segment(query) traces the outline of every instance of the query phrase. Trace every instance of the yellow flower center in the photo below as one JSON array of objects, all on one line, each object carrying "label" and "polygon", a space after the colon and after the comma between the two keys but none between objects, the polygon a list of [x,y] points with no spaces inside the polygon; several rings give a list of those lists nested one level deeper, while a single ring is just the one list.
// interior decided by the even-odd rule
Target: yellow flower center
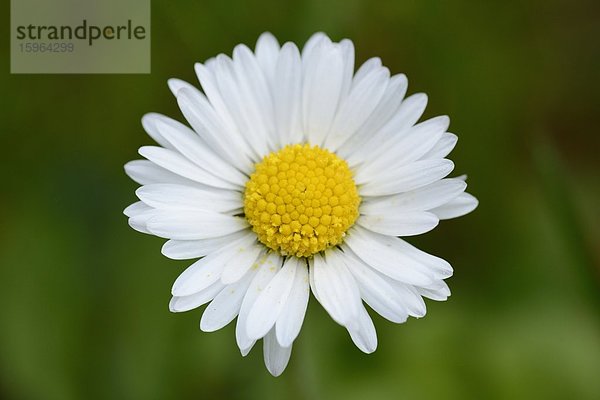
[{"label": "yellow flower center", "polygon": [[287,146],[280,150],[269,154],[260,162],[255,165],[255,171],[247,182],[244,197],[244,213],[261,243],[283,255],[293,255],[299,257],[308,257],[327,248],[341,243],[346,232],[353,224],[358,216],[360,198],[350,170],[346,162],[327,150],[314,146],[296,144]]}]

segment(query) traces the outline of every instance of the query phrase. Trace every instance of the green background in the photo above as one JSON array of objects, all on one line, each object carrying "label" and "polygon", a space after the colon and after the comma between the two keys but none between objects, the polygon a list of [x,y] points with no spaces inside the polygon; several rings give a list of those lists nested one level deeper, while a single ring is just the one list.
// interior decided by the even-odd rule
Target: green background
[{"label": "green background", "polygon": [[[355,0],[154,2],[152,10],[152,73],[148,75],[9,75],[8,27],[2,45],[5,72],[1,76],[0,317],[0,397],[8,399],[438,399],[600,399],[600,186],[598,112],[600,101],[600,13],[596,1],[546,0],[522,1],[381,1]],[[359,62],[378,55],[393,73],[407,73],[410,93],[426,91],[430,99],[426,117],[448,113],[460,141],[452,155],[458,174],[469,173],[469,191],[480,199],[480,208],[465,218],[443,222],[437,230],[410,242],[453,263],[455,274],[449,281],[453,294],[447,303],[428,302],[428,316],[398,326],[375,316],[380,348],[372,355],[361,354],[346,335],[311,297],[307,317],[285,374],[273,379],[263,365],[260,345],[243,359],[235,345],[233,325],[210,335],[199,331],[200,310],[171,315],[167,307],[172,280],[190,263],[170,261],[159,254],[162,240],[132,231],[121,211],[134,200],[135,184],[125,176],[122,164],[137,157],[137,147],[151,142],[138,123],[144,112],[155,111],[182,119],[165,81],[173,76],[195,82],[193,65],[242,42],[252,46],[259,34],[267,29],[281,40],[302,43],[315,31],[323,30],[337,40],[347,37],[354,41]]]}]

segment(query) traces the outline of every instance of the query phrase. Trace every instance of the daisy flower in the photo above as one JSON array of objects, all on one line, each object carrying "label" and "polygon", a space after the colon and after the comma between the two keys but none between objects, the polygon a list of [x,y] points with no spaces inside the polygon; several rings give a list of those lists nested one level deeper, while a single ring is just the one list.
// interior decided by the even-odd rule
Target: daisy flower
[{"label": "daisy flower", "polygon": [[446,115],[419,122],[428,98],[421,93],[406,97],[407,81],[405,74],[391,75],[379,58],[370,58],[355,71],[353,42],[346,39],[336,44],[321,32],[312,36],[301,51],[292,43],[281,44],[268,32],[259,38],[254,52],[244,45],[235,46],[232,57],[222,54],[194,67],[202,89],[174,78],[167,83],[189,125],[153,112],[142,117],[143,128],[159,145],[141,147],[138,153],[146,159],[126,163],[125,172],[141,186],[136,192],[139,201],[125,209],[131,228],[167,239],[161,253],[172,259],[198,259],[173,282],[170,310],[178,313],[206,305],[199,326],[205,332],[221,329],[237,318],[234,336],[244,357],[261,338],[265,364],[270,373],[278,377],[286,366],[305,317],[310,291],[335,322],[346,328],[357,347],[368,354],[377,348],[376,330],[364,304],[395,324],[426,315],[424,299],[444,300],[451,294],[444,280],[453,274],[449,263],[412,246],[400,237],[422,234],[433,229],[441,220],[461,216],[477,207],[477,200],[466,192],[465,178],[446,178],[455,166],[447,157],[457,143],[457,136],[448,132],[449,119]]}]

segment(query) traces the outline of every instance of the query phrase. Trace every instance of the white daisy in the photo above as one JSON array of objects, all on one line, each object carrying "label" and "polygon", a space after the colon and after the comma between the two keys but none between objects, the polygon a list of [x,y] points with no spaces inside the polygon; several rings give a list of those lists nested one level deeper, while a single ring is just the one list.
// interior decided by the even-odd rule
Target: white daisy
[{"label": "white daisy", "polygon": [[402,323],[410,316],[421,317],[427,312],[422,297],[443,301],[451,294],[444,280],[453,274],[448,262],[421,251],[399,238],[429,232],[440,220],[462,216],[477,207],[477,200],[465,192],[465,178],[446,178],[455,165],[445,157],[453,150],[458,138],[447,131],[450,119],[444,115],[418,123],[428,100],[424,93],[405,98],[407,78],[402,74],[392,76],[377,57],[368,60],[354,73],[354,46],[348,39],[335,44],[321,32],[312,36],[300,52],[294,43],[279,44],[268,32],[259,38],[254,53],[244,45],[235,46],[232,58],[222,54],[195,67],[203,92],[182,80],[170,79],[169,86],[191,128],[160,114],[148,114],[141,119],[145,130],[160,146],[144,146],[138,151],[146,160],[133,161],[124,166],[128,175],[142,186],[135,192],[140,200],[124,210],[133,229],[168,239],[161,252],[171,259],[198,259],[177,278],[172,289],[171,312],[187,311],[208,303],[200,322],[202,331],[216,331],[236,319],[236,340],[243,356],[247,354],[258,339],[263,339],[264,363],[275,377],[284,371],[305,316],[310,291],[335,321],[346,328],[357,347],[368,354],[378,347],[375,329],[364,303],[391,322]]}]

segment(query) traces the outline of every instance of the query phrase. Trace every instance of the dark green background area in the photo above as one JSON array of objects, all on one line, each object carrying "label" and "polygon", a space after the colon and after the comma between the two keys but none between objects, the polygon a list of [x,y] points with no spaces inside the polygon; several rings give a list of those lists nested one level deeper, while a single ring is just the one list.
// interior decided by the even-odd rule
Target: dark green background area
[{"label": "dark green background area", "polygon": [[[600,13],[596,1],[538,0],[524,2],[315,0],[298,1],[200,1],[152,2],[152,75],[9,75],[8,27],[2,45],[4,71],[0,76],[1,155],[0,238],[0,399],[440,399],[600,399],[600,168],[598,118],[600,99]],[[152,110],[182,119],[165,81],[173,76],[194,82],[193,63],[230,50],[239,42],[253,46],[258,35],[267,29],[281,40],[302,44],[316,30],[326,31],[335,41],[347,36],[355,42],[358,63],[378,55],[393,73],[405,72],[409,79],[409,93],[427,92],[430,99],[426,117],[448,113],[460,141],[452,155],[458,174],[469,174],[469,191],[480,199],[480,207],[468,217],[444,222],[435,231],[409,241],[452,262],[456,274],[448,281],[454,295],[445,303],[428,302],[428,316],[398,326],[375,316],[380,348],[368,357],[355,348],[346,334],[311,297],[307,317],[287,371],[276,380],[264,369],[260,345],[243,359],[235,344],[233,325],[210,335],[199,331],[200,309],[180,315],[168,313],[171,283],[189,263],[168,260],[159,254],[162,240],[132,231],[121,211],[134,200],[135,184],[125,176],[122,164],[137,157],[137,147],[151,142],[138,123],[143,114]]]}]

